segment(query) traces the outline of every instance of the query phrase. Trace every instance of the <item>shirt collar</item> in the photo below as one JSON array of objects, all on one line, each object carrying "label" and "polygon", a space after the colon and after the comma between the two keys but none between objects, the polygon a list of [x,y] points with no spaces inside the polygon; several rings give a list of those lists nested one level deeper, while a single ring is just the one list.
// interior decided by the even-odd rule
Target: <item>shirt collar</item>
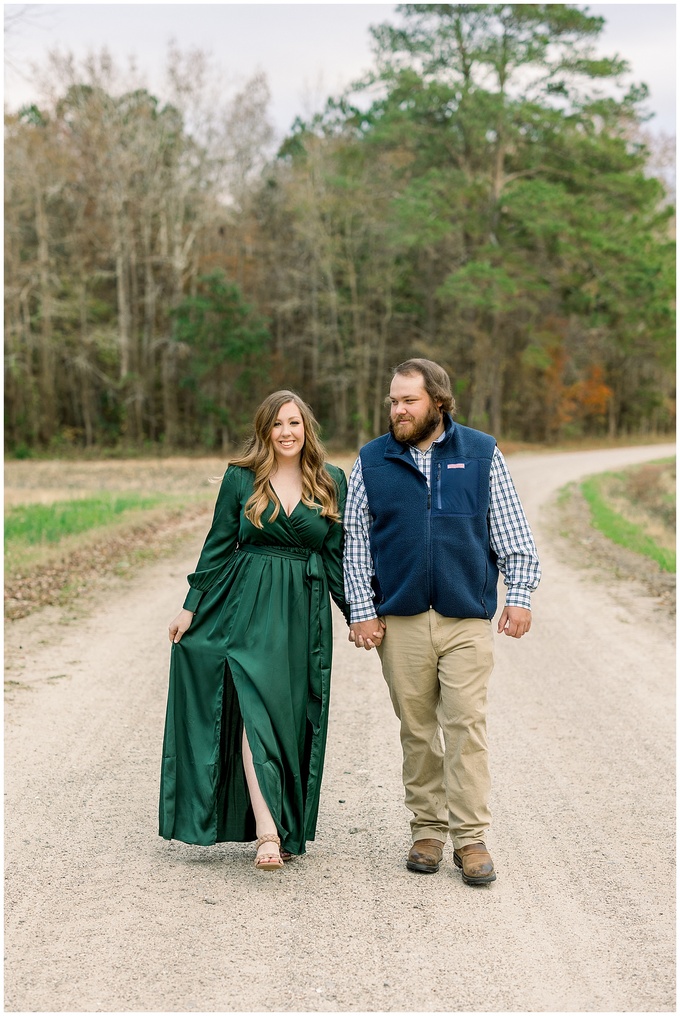
[{"label": "shirt collar", "polygon": [[422,451],[416,446],[411,446],[411,448],[420,454],[425,455],[429,453],[432,449],[434,445],[442,442],[447,436],[447,430],[445,429],[442,434],[437,437],[426,450]]}]

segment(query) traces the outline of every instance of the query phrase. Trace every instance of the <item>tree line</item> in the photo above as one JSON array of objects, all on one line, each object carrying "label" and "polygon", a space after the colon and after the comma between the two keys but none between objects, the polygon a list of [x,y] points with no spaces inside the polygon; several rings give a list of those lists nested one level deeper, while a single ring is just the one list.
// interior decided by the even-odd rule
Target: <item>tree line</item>
[{"label": "tree line", "polygon": [[259,400],[273,388],[294,387],[312,404],[327,439],[349,448],[385,430],[384,404],[390,366],[413,354],[437,359],[453,377],[460,421],[504,437],[545,442],[583,434],[629,434],[668,431],[674,420],[674,210],[661,180],[649,172],[650,152],[643,135],[645,87],[613,88],[626,67],[622,60],[594,58],[589,51],[604,22],[571,5],[416,4],[398,6],[396,21],[373,28],[374,66],[369,74],[318,114],[297,122],[273,154],[266,79],[259,73],[226,102],[205,55],[170,47],[164,100],[142,87],[124,87],[106,53],[78,68],[70,56],[52,55],[43,99],[6,116],[5,347],[6,446],[15,455],[70,446],[229,449],[240,440]]}]

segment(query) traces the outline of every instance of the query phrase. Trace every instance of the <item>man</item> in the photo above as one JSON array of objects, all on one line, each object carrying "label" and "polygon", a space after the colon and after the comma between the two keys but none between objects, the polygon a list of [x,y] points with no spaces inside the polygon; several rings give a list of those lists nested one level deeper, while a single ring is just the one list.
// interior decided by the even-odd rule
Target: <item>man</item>
[{"label": "man", "polygon": [[503,458],[493,437],[453,422],[455,408],[449,377],[436,362],[415,358],[396,366],[390,390],[390,432],[364,445],[352,470],[345,512],[345,593],[351,609],[350,640],[360,649],[377,647],[395,711],[400,720],[406,807],[411,811],[412,846],[406,864],[411,871],[437,873],[449,833],[453,839],[454,861],[467,885],[484,885],[497,878],[485,841],[490,819],[488,800],[490,787],[486,730],[487,685],[493,666],[492,618],[496,610],[498,572],[503,572],[508,595],[496,629],[513,638],[521,638],[531,627],[530,593],[538,586],[540,570],[533,538]]}]

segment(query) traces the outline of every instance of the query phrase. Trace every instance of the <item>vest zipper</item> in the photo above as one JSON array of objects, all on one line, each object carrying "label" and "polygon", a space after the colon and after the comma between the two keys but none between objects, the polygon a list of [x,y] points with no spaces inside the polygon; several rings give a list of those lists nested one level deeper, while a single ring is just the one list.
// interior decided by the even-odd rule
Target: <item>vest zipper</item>
[{"label": "vest zipper", "polygon": [[442,509],[441,482],[441,463],[438,463],[437,466],[436,481],[437,499],[437,505],[438,511]]},{"label": "vest zipper", "polygon": [[428,483],[427,508],[427,538],[426,542],[427,582],[428,606],[432,608],[432,600],[431,577],[432,575],[431,560],[431,487]]},{"label": "vest zipper", "polygon": [[486,619],[491,620],[484,598],[484,591],[486,588],[488,577],[488,562],[485,562],[485,575],[484,584],[480,598],[481,604],[484,610]]}]

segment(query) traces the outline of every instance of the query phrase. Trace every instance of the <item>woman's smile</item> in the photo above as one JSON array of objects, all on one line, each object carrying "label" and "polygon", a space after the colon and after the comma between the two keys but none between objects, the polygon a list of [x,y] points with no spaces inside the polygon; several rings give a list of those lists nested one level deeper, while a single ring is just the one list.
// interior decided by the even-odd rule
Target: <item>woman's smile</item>
[{"label": "woman's smile", "polygon": [[282,406],[272,428],[271,438],[275,454],[287,459],[295,456],[299,456],[305,443],[305,436],[304,425],[297,405],[292,401]]}]

